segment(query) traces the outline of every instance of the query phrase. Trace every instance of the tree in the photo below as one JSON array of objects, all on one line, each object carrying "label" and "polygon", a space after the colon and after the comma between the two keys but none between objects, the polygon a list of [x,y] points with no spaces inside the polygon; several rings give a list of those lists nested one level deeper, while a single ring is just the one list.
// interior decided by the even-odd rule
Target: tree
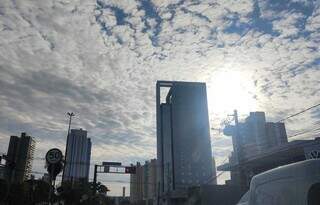
[{"label": "tree", "polygon": [[73,184],[70,182],[64,182],[61,186],[57,188],[58,194],[59,192],[58,200],[63,201],[67,204],[69,205],[78,204],[88,205],[95,204],[110,205],[111,204],[109,198],[107,198],[106,193],[109,191],[107,187],[99,182],[97,183],[96,190],[97,194],[94,194],[93,190],[94,186],[92,182],[88,183],[89,182],[85,182],[81,181],[83,182],[74,182]]},{"label": "tree", "polygon": [[8,184],[6,181],[7,180],[1,179],[0,180],[0,197],[1,195],[0,200],[0,204],[2,201],[3,203],[6,198],[9,190],[7,189],[9,189]]}]

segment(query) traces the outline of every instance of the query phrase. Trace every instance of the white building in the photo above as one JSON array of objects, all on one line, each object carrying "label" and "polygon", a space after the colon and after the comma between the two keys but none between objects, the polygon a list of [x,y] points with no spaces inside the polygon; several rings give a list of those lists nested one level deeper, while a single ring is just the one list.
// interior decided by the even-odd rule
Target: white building
[{"label": "white building", "polygon": [[81,180],[88,181],[90,164],[91,152],[91,142],[90,138],[87,138],[87,131],[82,129],[76,130],[78,129],[72,129],[68,137],[67,143],[66,160],[63,177],[63,181],[79,181]]}]

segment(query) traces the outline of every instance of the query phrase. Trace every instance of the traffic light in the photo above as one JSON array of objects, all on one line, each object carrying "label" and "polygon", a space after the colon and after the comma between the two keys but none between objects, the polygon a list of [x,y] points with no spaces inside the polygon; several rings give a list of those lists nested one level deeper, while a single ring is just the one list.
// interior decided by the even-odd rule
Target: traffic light
[{"label": "traffic light", "polygon": [[135,166],[131,166],[129,167],[125,167],[125,173],[131,174],[135,174],[136,172],[136,167]]}]

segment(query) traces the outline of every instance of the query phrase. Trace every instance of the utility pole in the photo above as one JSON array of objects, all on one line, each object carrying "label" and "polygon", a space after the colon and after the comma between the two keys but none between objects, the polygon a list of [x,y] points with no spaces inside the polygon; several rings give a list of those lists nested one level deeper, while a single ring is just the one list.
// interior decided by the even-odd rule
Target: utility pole
[{"label": "utility pole", "polygon": [[94,175],[93,184],[94,188],[93,186],[94,191],[93,189],[93,195],[97,194],[96,193],[97,185],[97,169],[98,165],[96,163],[94,166]]},{"label": "utility pole", "polygon": [[242,153],[243,155],[242,148],[242,143],[240,131],[238,115],[237,110],[234,110],[234,112],[232,116],[234,117],[235,125],[235,130],[233,135],[232,136],[233,146],[235,159],[237,166],[237,178],[238,183],[242,186],[246,180],[245,178],[244,171],[242,165]]},{"label": "utility pole", "polygon": [[241,154],[242,154],[241,151],[241,141],[240,137],[239,126],[238,115],[237,110],[234,110],[234,114],[233,114],[235,122],[235,144],[236,144],[234,152],[235,151],[236,153],[236,157],[237,155],[236,159],[239,164],[240,164]]},{"label": "utility pole", "polygon": [[228,115],[228,116],[232,116],[234,119],[235,123],[234,130],[234,134],[233,132],[232,137],[233,151],[234,157],[237,163],[239,164],[241,156],[241,143],[239,127],[238,115],[237,110],[234,110],[234,113],[232,115]]},{"label": "utility pole", "polygon": [[72,112],[67,112],[67,114],[69,117],[69,123],[68,127],[67,140],[65,151],[65,163],[62,176],[62,182],[64,179],[64,177],[67,164],[67,151],[69,140],[70,131],[71,125],[72,117],[76,115]]}]

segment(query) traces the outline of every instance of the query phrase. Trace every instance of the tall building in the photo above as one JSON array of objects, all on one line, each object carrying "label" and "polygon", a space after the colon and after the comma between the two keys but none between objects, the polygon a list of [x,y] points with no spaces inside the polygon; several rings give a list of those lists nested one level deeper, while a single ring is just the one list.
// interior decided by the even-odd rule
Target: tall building
[{"label": "tall building", "polygon": [[283,123],[278,122],[278,123],[271,122],[267,122],[266,125],[266,130],[268,142],[269,146],[278,146],[282,144],[284,144],[288,142],[285,126],[285,124]]},{"label": "tall building", "polygon": [[156,190],[157,176],[156,172],[157,164],[156,159],[151,159],[150,161],[146,161],[144,165],[143,166],[138,162],[137,161],[136,169],[136,173],[130,175],[130,201],[132,204],[136,204],[143,203],[147,205],[151,205],[155,204],[156,196]]},{"label": "tall building", "polygon": [[[276,122],[278,123],[270,122],[266,122],[265,112],[250,112],[250,115],[242,122],[238,123],[238,137],[237,134],[236,126],[232,125],[227,126],[224,130],[224,135],[232,136],[233,140],[234,149],[232,155],[229,159],[229,164],[236,166],[245,162],[255,159],[259,156],[273,149],[280,149],[281,146],[285,146],[288,142],[286,131],[284,123]],[[238,170],[238,168],[234,168],[230,173],[231,179],[230,183],[235,184],[240,184],[247,187],[249,183],[253,174],[259,171],[257,170],[259,169],[248,172],[242,171],[245,169]],[[237,136],[239,140],[234,140]],[[236,151],[235,147],[239,148]],[[258,168],[262,170],[265,168]],[[222,168],[225,170],[227,168]],[[222,170],[220,167],[220,171]]]},{"label": "tall building", "polygon": [[87,138],[87,131],[80,129],[72,129],[68,137],[66,149],[66,164],[64,170],[63,177],[63,181],[88,181],[90,164],[91,152],[91,142],[90,138]]},{"label": "tall building", "polygon": [[151,205],[155,203],[156,195],[157,174],[156,172],[157,168],[157,164],[156,159],[151,159],[150,161],[146,161],[144,166],[143,167],[143,175],[144,173],[143,182],[143,198],[146,202],[147,205]]},{"label": "tall building", "polygon": [[10,139],[8,150],[6,157],[6,171],[7,179],[11,182],[22,182],[30,178],[31,175],[33,158],[35,147],[35,143],[34,139],[30,136],[27,136],[26,133],[21,133],[21,137],[15,136],[11,136]]},{"label": "tall building", "polygon": [[131,204],[137,204],[143,201],[143,168],[140,163],[141,162],[137,162],[136,165],[136,173],[134,174],[130,174],[130,200]]},{"label": "tall building", "polygon": [[[275,147],[288,142],[286,131],[284,123],[266,122],[265,113],[263,112],[250,112],[250,114],[243,122],[239,123],[239,135],[240,141],[233,141],[233,144],[238,143],[236,147],[240,147],[241,153],[237,153],[234,149],[234,155],[241,155],[234,157],[241,159],[253,157],[257,154],[263,152],[271,147]],[[223,132],[227,135],[234,135],[235,131],[230,132],[226,131],[228,132]],[[235,130],[235,126],[231,125],[224,130],[228,129]]]},{"label": "tall building", "polygon": [[[168,193],[185,190],[192,186],[196,186],[208,183],[212,183],[211,181],[213,177],[212,154],[209,129],[209,123],[207,99],[206,87],[205,83],[165,81],[158,81],[156,86],[157,108],[157,146],[158,172],[158,184],[160,196],[168,195]],[[165,89],[169,91],[163,100],[162,94]]]}]

